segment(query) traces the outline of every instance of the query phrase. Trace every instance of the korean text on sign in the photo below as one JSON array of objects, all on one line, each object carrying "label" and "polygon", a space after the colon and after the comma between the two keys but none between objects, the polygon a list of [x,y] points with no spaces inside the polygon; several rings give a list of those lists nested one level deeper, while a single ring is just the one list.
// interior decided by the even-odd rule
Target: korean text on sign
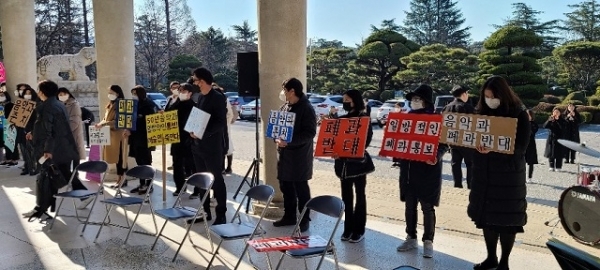
[{"label": "korean text on sign", "polygon": [[134,131],[136,130],[137,118],[137,113],[138,101],[131,99],[117,99],[117,105],[115,127],[117,129],[128,129]]},{"label": "korean text on sign", "polygon": [[8,125],[8,123],[7,119],[2,119],[0,120],[4,122],[3,126],[5,127],[3,134],[4,145],[11,151],[15,151],[17,132],[17,128],[13,125]]},{"label": "korean text on sign", "polygon": [[293,131],[296,118],[296,114],[292,112],[289,112],[273,110],[270,113],[267,126],[266,133],[266,138],[279,139],[289,143],[292,141]]},{"label": "korean text on sign", "polygon": [[438,145],[441,132],[442,120],[442,116],[438,114],[416,114],[390,113],[388,117],[387,124],[384,131],[384,136],[382,145],[379,155],[383,156],[420,161],[434,161],[437,156]]},{"label": "korean text on sign", "polygon": [[309,235],[311,236],[293,237],[282,237],[268,238],[253,240],[249,240],[248,243],[249,245],[259,252],[278,251],[298,249],[311,248],[325,247],[327,245],[327,241],[321,237],[317,235]]},{"label": "korean text on sign", "polygon": [[155,146],[164,144],[179,143],[179,132],[177,111],[171,111],[167,112],[149,115],[146,116],[146,127],[148,143],[148,147]]},{"label": "korean text on sign", "polygon": [[18,127],[25,128],[30,118],[34,111],[36,104],[34,101],[22,99],[17,99],[14,104],[10,114],[7,120]]},{"label": "korean text on sign", "polygon": [[514,143],[516,132],[517,119],[513,118],[497,117],[471,114],[449,113],[443,113],[442,135],[439,142],[453,145],[471,148],[475,148],[479,145],[484,146],[493,151],[503,153],[514,153]]},{"label": "korean text on sign", "polygon": [[355,118],[327,119],[322,120],[319,131],[315,153],[315,156],[334,156],[335,153],[340,157],[349,157],[360,158],[364,157],[367,136],[370,123],[370,117],[357,117]]},{"label": "korean text on sign", "polygon": [[89,129],[89,137],[90,145],[110,145],[111,143],[110,131],[110,127],[106,126],[99,128],[94,127],[96,126],[90,126]]}]

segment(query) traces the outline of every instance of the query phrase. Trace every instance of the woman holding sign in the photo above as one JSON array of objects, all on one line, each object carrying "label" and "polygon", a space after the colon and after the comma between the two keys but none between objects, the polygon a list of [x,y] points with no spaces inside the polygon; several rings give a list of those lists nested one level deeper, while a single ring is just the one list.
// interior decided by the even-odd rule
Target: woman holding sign
[{"label": "woman holding sign", "polygon": [[[525,154],[530,138],[531,128],[528,115],[521,102],[503,77],[497,76],[491,76],[484,84],[481,89],[480,99],[476,109],[477,114],[489,116],[517,118],[517,127],[513,154],[491,152],[491,149],[479,144],[473,158],[473,172],[472,187],[469,199],[468,214],[478,228],[482,228],[487,250],[487,258],[481,263],[474,265],[474,270],[493,269],[509,269],[509,257],[515,241],[516,233],[524,233],[523,226],[527,223],[526,204],[526,167]],[[499,261],[496,253],[498,240],[500,240],[502,254]]]},{"label": "woman holding sign", "polygon": [[[0,165],[12,166],[16,166],[20,157],[15,145],[13,150],[10,150],[6,143],[4,139],[4,134],[5,130],[9,130],[9,126],[2,125],[3,129],[0,132],[0,140],[1,144],[4,148],[5,152],[4,161]],[[9,116],[13,106],[10,95],[5,92],[0,92],[0,107],[4,107],[3,108],[4,117],[0,117],[0,121],[2,121],[2,118],[6,118]],[[15,128],[13,125],[11,128]]]}]

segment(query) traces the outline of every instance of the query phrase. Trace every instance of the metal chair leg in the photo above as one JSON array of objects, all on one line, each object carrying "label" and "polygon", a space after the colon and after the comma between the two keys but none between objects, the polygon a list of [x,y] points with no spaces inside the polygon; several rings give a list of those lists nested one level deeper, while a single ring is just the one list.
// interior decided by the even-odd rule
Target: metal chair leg
[{"label": "metal chair leg", "polygon": [[207,236],[209,243],[210,241],[211,247],[211,252],[214,253],[215,253],[214,249],[214,245],[212,240],[211,237],[211,233],[209,229],[208,223],[206,219],[206,213],[204,216],[204,223]]},{"label": "metal chair leg", "polygon": [[[220,241],[217,246],[216,251],[213,251],[213,255],[211,259],[208,264],[207,268],[205,269],[210,269],[210,267],[211,267],[214,260],[217,255],[218,251],[220,248],[223,242],[224,242],[223,239],[220,239]],[[243,258],[243,256],[240,257]],[[237,264],[236,267],[237,269]]]},{"label": "metal chair leg", "polygon": [[157,234],[154,242],[151,248],[151,250],[155,250],[154,249],[158,240],[162,234],[163,231],[169,221],[167,220],[165,220],[165,223],[163,225],[161,229]]},{"label": "metal chair leg", "polygon": [[182,247],[185,242],[185,241],[188,236],[193,224],[190,224],[187,229],[185,234],[174,256],[172,260],[172,262],[176,262],[175,261]]},{"label": "metal chair leg", "polygon": [[[86,219],[82,230],[80,236],[83,236],[84,232],[86,228],[89,223],[89,220],[90,218],[95,205],[98,199],[98,196],[95,196],[94,200],[90,209],[90,213],[88,215]],[[109,221],[110,223],[110,220]]]},{"label": "metal chair leg", "polygon": [[336,249],[335,248],[334,246],[333,253],[334,259],[336,270],[339,270],[339,263]]},{"label": "metal chair leg", "polygon": [[[235,269],[237,269],[241,263],[244,257],[244,255],[248,254],[249,256],[248,250],[249,244],[246,242],[245,246],[241,255],[234,268]],[[251,261],[250,257],[248,256],[250,261]],[[218,250],[219,246],[218,248],[217,246],[217,252]],[[215,254],[216,256],[216,253]]]},{"label": "metal chair leg", "polygon": [[285,254],[284,255],[283,251],[278,262],[277,267],[276,265],[276,270],[280,269],[282,262],[284,258]]},{"label": "metal chair leg", "polygon": [[106,220],[108,217],[113,208],[113,205],[111,205],[108,210],[105,216],[105,217],[100,225],[100,227],[95,238],[94,243],[96,243],[99,236],[103,227],[106,222]]},{"label": "metal chair leg", "polygon": [[[132,231],[133,231],[135,225],[140,213],[143,206],[143,204],[141,204],[132,223],[130,227],[124,243],[124,245],[126,244],[130,236]],[[126,211],[125,208],[124,210]]]},{"label": "metal chair leg", "polygon": [[53,227],[54,223],[56,220],[60,211],[61,206],[64,200],[64,198],[61,198],[61,200],[56,210],[56,212],[54,218],[53,218],[50,226],[49,229],[50,231]]},{"label": "metal chair leg", "polygon": [[[308,267],[308,266],[306,258],[303,258],[305,269],[306,270],[310,269]],[[319,269],[319,267],[316,268]]]}]

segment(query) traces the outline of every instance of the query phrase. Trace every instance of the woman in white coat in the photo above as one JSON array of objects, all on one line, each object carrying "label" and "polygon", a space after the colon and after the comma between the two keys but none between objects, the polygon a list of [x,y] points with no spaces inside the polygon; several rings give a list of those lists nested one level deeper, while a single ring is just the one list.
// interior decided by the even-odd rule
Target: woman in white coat
[{"label": "woman in white coat", "polygon": [[[232,167],[233,153],[234,149],[231,131],[231,125],[236,121],[237,115],[233,110],[233,108],[228,100],[226,100],[227,112],[227,123],[228,145],[228,150],[226,156],[226,164],[224,160],[224,168],[223,174],[232,174]],[[213,84],[213,87],[220,90],[224,94],[224,89],[216,84]]]}]

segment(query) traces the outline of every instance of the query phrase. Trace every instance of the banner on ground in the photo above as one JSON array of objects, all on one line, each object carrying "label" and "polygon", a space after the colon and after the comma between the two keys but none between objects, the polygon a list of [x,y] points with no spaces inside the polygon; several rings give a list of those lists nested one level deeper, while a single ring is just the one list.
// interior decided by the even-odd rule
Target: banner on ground
[{"label": "banner on ground", "polygon": [[116,117],[115,126],[116,129],[128,129],[134,131],[136,130],[137,119],[138,101],[131,99],[118,99],[116,103],[117,103]]},{"label": "banner on ground", "polygon": [[355,118],[327,119],[322,120],[319,131],[315,153],[315,156],[332,156],[336,155],[340,157],[357,158],[363,158],[365,152],[368,130],[370,123],[370,117],[357,117]]},{"label": "banner on ground", "polygon": [[184,130],[191,133],[194,133],[194,136],[200,139],[203,137],[206,127],[211,116],[209,113],[207,113],[196,107],[193,107],[187,122],[184,127]]},{"label": "banner on ground", "polygon": [[0,119],[1,122],[3,122],[4,130],[3,134],[4,146],[5,146],[12,152],[16,151],[15,150],[17,133],[17,130],[15,126],[8,123],[7,119]]},{"label": "banner on ground", "polygon": [[510,154],[514,153],[514,143],[516,135],[517,122],[517,118],[499,117],[470,114],[450,113],[443,113],[442,135],[440,139],[440,143],[471,148],[475,148],[479,145],[487,147],[491,151]]},{"label": "banner on ground", "polygon": [[434,161],[437,156],[437,151],[440,138],[442,122],[442,115],[438,114],[417,114],[395,113],[390,113],[388,117],[381,148],[379,155],[382,156],[419,161]]},{"label": "banner on ground", "polygon": [[178,116],[177,111],[169,111],[167,112],[154,114],[146,116],[146,127],[148,142],[149,147],[169,144],[176,143],[180,142],[178,120]]},{"label": "banner on ground", "polygon": [[294,126],[296,118],[296,113],[291,112],[272,110],[270,113],[269,117],[265,137],[269,138],[282,140],[288,143],[292,141],[293,133]]},{"label": "banner on ground", "polygon": [[36,106],[36,102],[29,100],[21,99],[17,99],[14,103],[13,107],[10,114],[8,118],[9,123],[11,123],[21,128],[25,128],[30,118],[33,113]]},{"label": "banner on ground", "polygon": [[317,235],[309,235],[311,236],[291,237],[279,237],[251,240],[247,241],[249,245],[259,252],[278,251],[309,248],[316,248],[323,247],[327,246],[327,241],[321,237]]},{"label": "banner on ground", "polygon": [[110,131],[110,127],[106,126],[99,128],[94,127],[96,126],[89,126],[89,141],[90,145],[110,145],[111,143]]}]

